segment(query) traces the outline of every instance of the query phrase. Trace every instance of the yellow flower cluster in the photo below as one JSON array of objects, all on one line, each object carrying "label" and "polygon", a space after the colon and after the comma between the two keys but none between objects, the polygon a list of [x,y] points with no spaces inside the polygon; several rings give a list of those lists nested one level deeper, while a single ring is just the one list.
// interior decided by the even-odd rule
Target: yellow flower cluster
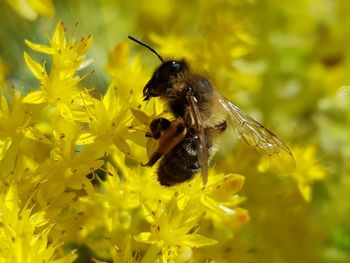
[{"label": "yellow flower cluster", "polygon": [[[349,17],[350,0],[242,1],[238,0],[150,1],[101,1],[1,0],[0,60],[0,262],[228,262],[350,262],[349,185],[350,159],[350,81]],[[146,162],[157,147],[158,141],[144,137],[151,121],[160,116],[173,118],[157,97],[146,103],[142,101],[142,89],[160,61],[147,49],[127,40],[127,35],[132,35],[150,44],[165,58],[186,59],[193,71],[208,78],[217,90],[281,138],[293,153],[295,165],[281,158],[267,158],[253,151],[237,138],[230,127],[215,141],[218,151],[212,158],[207,187],[203,188],[200,175],[186,183],[169,188],[160,186],[156,178],[156,168],[144,168],[139,164]],[[80,31],[93,36],[78,37]]]},{"label": "yellow flower cluster", "polygon": [[[144,138],[151,120],[163,112],[162,106],[153,101],[147,111],[141,109],[141,92],[130,89],[136,82],[147,78],[137,57],[130,59],[128,45],[121,43],[111,53],[107,68],[113,79],[105,94],[99,98],[93,89],[82,86],[81,81],[92,73],[81,76],[77,73],[91,64],[91,59],[85,59],[92,40],[92,36],[82,37],[78,42],[74,36],[68,37],[63,23],[59,22],[52,37],[47,36],[49,45],[35,44],[26,39],[25,43],[33,50],[51,56],[49,62],[38,63],[28,52],[24,53],[25,62],[39,83],[39,87],[24,95],[14,87],[4,85],[1,90],[0,111],[0,190],[1,194],[0,221],[0,262],[73,262],[80,253],[68,249],[81,244],[89,249],[96,260],[112,260],[116,262],[184,262],[194,258],[205,260],[207,256],[201,253],[201,247],[217,245],[216,238],[224,232],[228,241],[234,232],[249,220],[248,212],[239,206],[244,199],[237,194],[243,185],[244,177],[237,174],[220,174],[211,169],[208,185],[203,188],[199,176],[190,182],[170,188],[160,186],[153,170],[139,166],[140,160],[146,160],[145,147],[149,156],[156,146],[155,140]],[[126,79],[124,75],[135,76]]]},{"label": "yellow flower cluster", "polygon": [[0,198],[1,224],[0,233],[1,255],[0,262],[55,262],[59,263],[68,262],[73,262],[76,256],[73,252],[65,256],[58,252],[61,248],[60,239],[53,239],[50,233],[55,225],[49,220],[45,210],[34,212],[35,205],[31,204],[33,195],[36,192],[34,188],[26,203],[20,205],[20,200],[16,187],[10,186],[7,190],[2,193]]}]

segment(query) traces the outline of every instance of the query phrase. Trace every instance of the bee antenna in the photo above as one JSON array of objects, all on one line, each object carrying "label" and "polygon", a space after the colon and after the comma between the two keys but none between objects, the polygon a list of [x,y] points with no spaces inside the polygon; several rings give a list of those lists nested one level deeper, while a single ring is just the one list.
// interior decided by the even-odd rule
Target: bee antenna
[{"label": "bee antenna", "polygon": [[163,64],[164,63],[164,59],[150,46],[147,44],[137,39],[132,36],[128,36],[129,39],[147,48],[152,52],[157,55],[157,56],[160,60]]}]

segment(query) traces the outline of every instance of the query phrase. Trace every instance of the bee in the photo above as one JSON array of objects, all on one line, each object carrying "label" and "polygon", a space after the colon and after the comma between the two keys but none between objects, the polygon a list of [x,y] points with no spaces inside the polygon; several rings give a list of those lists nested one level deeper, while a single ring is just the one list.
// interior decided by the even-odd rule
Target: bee
[{"label": "bee", "polygon": [[146,85],[143,90],[144,101],[148,101],[155,96],[165,101],[170,111],[174,115],[174,120],[169,120],[165,118],[155,118],[150,125],[150,132],[145,133],[147,137],[151,137],[159,141],[157,150],[151,156],[148,162],[142,165],[151,167],[160,160],[157,173],[160,184],[166,186],[171,186],[189,180],[200,170],[204,186],[207,182],[209,160],[213,152],[213,138],[222,134],[226,130],[228,120],[232,121],[232,125],[240,138],[255,150],[261,151],[271,157],[281,155],[286,156],[289,161],[295,162],[292,153],[283,141],[214,89],[210,81],[206,78],[193,72],[185,59],[173,60],[166,60],[147,44],[129,35],[131,40],[145,47],[155,54],[161,62]]}]

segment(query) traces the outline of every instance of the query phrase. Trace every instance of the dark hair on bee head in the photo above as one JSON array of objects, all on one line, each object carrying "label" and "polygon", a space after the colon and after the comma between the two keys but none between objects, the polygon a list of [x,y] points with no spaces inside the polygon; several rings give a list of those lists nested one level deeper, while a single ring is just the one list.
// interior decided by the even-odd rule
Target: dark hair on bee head
[{"label": "dark hair on bee head", "polygon": [[152,52],[157,55],[157,56],[160,60],[163,64],[164,63],[164,59],[150,46],[147,44],[137,39],[132,36],[128,36],[129,39],[147,48]]}]

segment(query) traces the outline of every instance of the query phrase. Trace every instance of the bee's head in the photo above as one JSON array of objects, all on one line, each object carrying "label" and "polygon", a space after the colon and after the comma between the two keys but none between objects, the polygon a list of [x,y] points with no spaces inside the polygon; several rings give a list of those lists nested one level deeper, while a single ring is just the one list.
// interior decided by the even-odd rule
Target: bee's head
[{"label": "bee's head", "polygon": [[166,93],[167,90],[172,88],[172,82],[178,75],[183,73],[188,70],[188,64],[183,60],[170,60],[164,62],[156,69],[151,78],[145,86],[143,90],[144,100],[148,100],[152,97],[156,97],[161,96]]},{"label": "bee's head", "polygon": [[130,39],[143,46],[147,48],[152,52],[159,58],[162,63],[155,71],[150,79],[144,88],[143,91],[144,100],[147,101],[152,97],[156,97],[161,96],[166,93],[167,89],[172,88],[172,82],[175,77],[179,74],[183,73],[188,70],[188,66],[185,60],[171,60],[165,61],[152,47],[145,43],[129,35],[129,39]]}]

